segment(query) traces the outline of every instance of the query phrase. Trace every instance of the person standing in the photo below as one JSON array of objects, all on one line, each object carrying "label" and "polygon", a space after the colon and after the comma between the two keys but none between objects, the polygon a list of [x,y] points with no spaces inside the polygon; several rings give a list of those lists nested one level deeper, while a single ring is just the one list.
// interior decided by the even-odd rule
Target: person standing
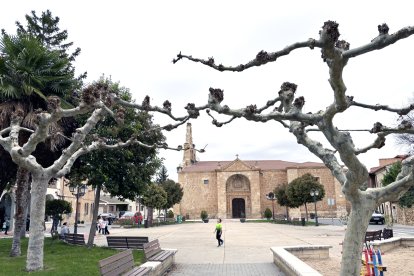
[{"label": "person standing", "polygon": [[221,239],[222,231],[222,226],[221,221],[223,221],[219,218],[218,217],[217,223],[215,228],[216,238],[218,242],[218,247],[219,247],[225,242]]},{"label": "person standing", "polygon": [[3,228],[5,228],[5,235],[8,235],[8,233],[7,233],[10,226],[10,221],[8,217],[6,217],[5,220]]}]

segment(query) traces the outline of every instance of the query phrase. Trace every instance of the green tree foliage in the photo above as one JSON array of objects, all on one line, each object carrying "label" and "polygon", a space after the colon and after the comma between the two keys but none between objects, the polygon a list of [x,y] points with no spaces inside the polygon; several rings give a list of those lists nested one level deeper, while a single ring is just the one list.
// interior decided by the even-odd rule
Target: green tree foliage
[{"label": "green tree foliage", "polygon": [[272,217],[272,211],[268,208],[266,208],[264,213],[264,217],[267,219],[273,218]]},{"label": "green tree foliage", "polygon": [[[400,172],[402,167],[401,162],[397,162],[388,167],[386,173],[381,181],[382,185],[386,186],[395,181],[397,177]],[[400,197],[398,203],[401,207],[410,208],[414,205],[414,187],[411,187],[405,194]]]},{"label": "green tree foliage", "polygon": [[289,199],[286,193],[287,185],[288,184],[284,184],[279,186],[274,189],[274,193],[277,201],[280,206],[285,206],[293,208],[299,207],[301,205],[296,205],[289,201]]},{"label": "green tree foliage", "polygon": [[162,208],[166,209],[171,208],[176,204],[180,202],[183,196],[183,189],[180,184],[170,179],[168,179],[160,185],[163,188],[167,195],[167,200],[166,205]]},{"label": "green tree foliage", "polygon": [[[72,63],[80,53],[81,49],[78,47],[73,52],[69,52],[73,45],[73,42],[68,42],[68,30],[61,30],[59,26],[60,18],[53,16],[51,10],[47,10],[42,12],[41,16],[38,16],[35,11],[33,11],[25,16],[26,22],[26,26],[23,26],[18,20],[16,23],[18,36],[28,34],[36,38],[49,49],[58,51],[61,57],[67,58],[70,62],[66,68],[66,71],[74,75],[75,71],[75,68]],[[86,78],[86,72],[77,77],[77,87],[80,88],[82,84],[82,80]]]},{"label": "green tree foliage", "polygon": [[72,207],[70,202],[63,200],[59,199],[56,199],[52,200],[47,200],[46,203],[46,207],[45,214],[49,216],[56,217],[60,217],[64,214],[72,213]]},{"label": "green tree foliage", "polygon": [[160,183],[159,184],[163,183],[168,180],[168,175],[166,167],[163,164],[160,168],[160,169],[157,174],[156,183]]},{"label": "green tree foliage", "polygon": [[280,206],[285,206],[286,210],[286,219],[289,220],[290,220],[289,215],[289,208],[294,208],[299,207],[299,206],[292,203],[289,199],[286,192],[287,188],[287,184],[284,184],[279,186],[274,189],[274,193],[277,201]]},{"label": "green tree foliage", "polygon": [[147,188],[143,195],[143,204],[148,207],[152,208],[161,209],[164,207],[167,202],[167,194],[162,187],[153,183],[147,187]]},{"label": "green tree foliage", "polygon": [[286,193],[289,201],[296,206],[300,206],[307,203],[314,201],[312,195],[311,197],[310,192],[313,188],[319,190],[319,194],[316,198],[316,201],[320,201],[325,195],[325,191],[324,186],[319,183],[316,178],[310,174],[306,174],[293,180],[287,187]]},{"label": "green tree foliage", "polygon": [[[79,158],[72,169],[69,178],[73,181],[78,182],[88,179],[88,183],[94,187],[104,184],[105,190],[113,196],[121,198],[134,200],[138,195],[142,195],[151,181],[151,177],[156,173],[161,163],[160,159],[157,156],[157,150],[153,148],[148,148],[137,145],[132,145],[115,151],[107,150],[100,150],[92,152]],[[147,112],[137,112],[131,108],[124,109],[124,119],[121,125],[112,118],[106,118],[99,122],[89,137],[90,141],[104,137],[109,144],[111,140],[117,143],[118,139],[125,141],[132,136],[137,136],[140,141],[147,144],[163,143],[165,138],[152,122],[152,118]],[[107,85],[111,87],[112,92],[118,95],[127,101],[131,101],[131,95],[128,89],[107,79],[102,79],[98,81],[102,85]]]},{"label": "green tree foliage", "polygon": [[320,195],[316,196],[316,201],[320,201],[325,195],[324,186],[319,183],[315,177],[308,173],[304,175],[293,180],[287,187],[286,193],[289,201],[295,206],[305,205],[306,217],[308,217],[307,213],[307,203],[313,202],[314,200],[310,193],[311,189],[317,189]]}]

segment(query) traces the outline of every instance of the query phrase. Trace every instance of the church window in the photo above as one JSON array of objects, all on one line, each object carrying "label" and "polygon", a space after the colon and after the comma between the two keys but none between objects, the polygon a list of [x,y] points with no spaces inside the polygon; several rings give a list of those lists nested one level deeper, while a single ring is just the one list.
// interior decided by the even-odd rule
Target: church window
[{"label": "church window", "polygon": [[209,180],[207,179],[203,179],[203,183],[205,184],[209,184]]}]

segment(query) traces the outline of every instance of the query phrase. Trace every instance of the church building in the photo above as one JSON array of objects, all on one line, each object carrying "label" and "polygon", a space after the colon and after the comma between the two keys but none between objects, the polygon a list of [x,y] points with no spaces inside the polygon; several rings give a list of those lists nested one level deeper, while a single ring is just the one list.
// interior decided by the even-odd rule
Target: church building
[{"label": "church building", "polygon": [[[311,162],[298,163],[280,160],[243,160],[236,156],[235,160],[225,161],[197,161],[196,154],[192,138],[192,127],[188,122],[186,132],[186,140],[183,146],[184,150],[183,161],[177,169],[178,173],[178,182],[183,187],[184,193],[181,203],[174,206],[174,213],[179,214],[191,219],[199,219],[202,210],[206,210],[210,218],[238,218],[242,217],[251,218],[262,218],[266,208],[272,209],[272,202],[265,196],[277,186],[290,182],[296,178],[308,173],[312,174],[325,188],[326,194],[322,201],[317,202],[318,217],[337,217],[347,213],[346,200],[341,191],[341,187],[330,171],[323,163]],[[304,206],[288,210],[290,217],[302,217],[305,211]],[[284,217],[287,208],[278,205],[276,200],[274,204],[276,217]],[[309,213],[314,213],[314,203],[309,203],[307,207]]]}]

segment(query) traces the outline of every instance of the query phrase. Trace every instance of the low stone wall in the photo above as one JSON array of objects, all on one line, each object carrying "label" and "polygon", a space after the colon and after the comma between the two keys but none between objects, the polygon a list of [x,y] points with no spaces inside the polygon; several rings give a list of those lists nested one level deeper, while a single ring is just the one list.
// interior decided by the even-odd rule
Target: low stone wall
[{"label": "low stone wall", "polygon": [[400,246],[405,247],[414,247],[414,237],[394,237],[389,239],[378,241],[373,241],[369,243],[374,247],[375,250],[381,249],[381,252],[386,252]]},{"label": "low stone wall", "polygon": [[304,276],[321,276],[321,274],[300,259],[298,258],[307,259],[325,259],[329,258],[329,248],[332,248],[332,246],[322,245],[302,245],[298,246],[272,247],[270,248],[273,253],[273,257],[275,265],[280,269],[287,275]]}]

